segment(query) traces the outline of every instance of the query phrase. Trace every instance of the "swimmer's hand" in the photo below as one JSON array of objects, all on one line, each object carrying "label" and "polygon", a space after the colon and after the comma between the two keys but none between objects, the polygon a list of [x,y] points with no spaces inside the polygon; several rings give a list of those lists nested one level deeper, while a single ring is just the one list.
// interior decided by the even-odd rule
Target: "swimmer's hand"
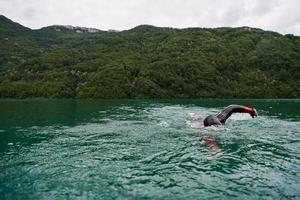
[{"label": "swimmer's hand", "polygon": [[259,116],[258,115],[256,109],[252,108],[252,111],[254,112],[250,113],[250,114],[252,118]]}]

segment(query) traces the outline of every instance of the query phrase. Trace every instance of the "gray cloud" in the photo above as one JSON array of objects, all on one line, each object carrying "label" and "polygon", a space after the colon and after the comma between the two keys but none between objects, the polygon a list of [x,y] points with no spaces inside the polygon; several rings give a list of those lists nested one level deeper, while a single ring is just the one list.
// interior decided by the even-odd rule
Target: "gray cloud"
[{"label": "gray cloud", "polygon": [[45,26],[56,24],[66,24],[99,28],[104,30],[111,29],[115,29],[120,30],[129,29],[140,24],[151,24],[157,26],[163,26],[183,28],[188,27],[219,27],[228,26],[232,27],[241,26],[248,26],[261,28],[267,30],[271,30],[283,33],[292,33],[300,36],[300,1],[296,0],[157,0],[153,1],[149,0],[62,0],[0,0],[0,13],[10,18],[15,21],[31,28],[39,28]]}]

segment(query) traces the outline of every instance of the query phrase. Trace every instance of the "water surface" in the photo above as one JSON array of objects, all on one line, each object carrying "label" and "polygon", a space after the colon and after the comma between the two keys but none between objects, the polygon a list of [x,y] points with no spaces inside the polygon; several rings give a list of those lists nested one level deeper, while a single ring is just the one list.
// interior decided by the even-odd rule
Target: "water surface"
[{"label": "water surface", "polygon": [[[81,100],[0,100],[0,199],[145,199],[265,199],[300,199],[300,100],[163,100],[159,101],[141,100]],[[246,114],[234,114],[227,122],[227,127],[219,128],[203,128],[201,123],[187,118],[187,113],[195,112],[203,117],[216,113],[225,106],[234,103],[255,106],[259,114],[258,118],[252,119]]]}]

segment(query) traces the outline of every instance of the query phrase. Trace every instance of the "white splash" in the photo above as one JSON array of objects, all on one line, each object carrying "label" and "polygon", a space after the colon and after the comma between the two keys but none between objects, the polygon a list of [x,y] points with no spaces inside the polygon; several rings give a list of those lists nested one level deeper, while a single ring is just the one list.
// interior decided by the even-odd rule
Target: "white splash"
[{"label": "white splash", "polygon": [[160,121],[159,124],[159,126],[165,127],[169,127],[169,123],[165,121]]},{"label": "white splash", "polygon": [[247,113],[235,113],[231,115],[229,119],[234,120],[248,120],[253,118]]}]

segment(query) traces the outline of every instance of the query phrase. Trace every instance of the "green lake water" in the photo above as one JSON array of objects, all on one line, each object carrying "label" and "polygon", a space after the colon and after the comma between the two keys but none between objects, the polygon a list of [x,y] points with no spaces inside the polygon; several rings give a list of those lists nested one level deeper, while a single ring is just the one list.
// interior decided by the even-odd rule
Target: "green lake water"
[{"label": "green lake water", "polygon": [[[300,199],[300,100],[121,100],[0,100],[0,199],[173,199]],[[226,106],[233,103],[252,106],[257,109],[259,117],[253,119],[246,114],[234,114],[226,123],[226,127],[203,127],[201,122],[189,119],[186,114],[194,111],[202,117],[216,113]]]}]

